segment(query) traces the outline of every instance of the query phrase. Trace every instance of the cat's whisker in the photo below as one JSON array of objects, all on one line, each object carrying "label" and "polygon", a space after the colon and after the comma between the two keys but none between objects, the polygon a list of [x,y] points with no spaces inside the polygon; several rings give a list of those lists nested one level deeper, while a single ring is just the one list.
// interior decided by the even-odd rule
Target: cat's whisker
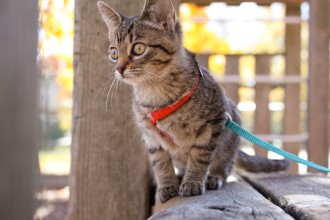
[{"label": "cat's whisker", "polygon": [[143,75],[143,77],[142,84],[144,88],[147,88],[148,87],[146,82],[147,78],[147,75]]},{"label": "cat's whisker", "polygon": [[112,79],[114,78],[114,76],[110,78],[110,80],[108,80],[104,87],[103,86],[102,98],[103,100],[104,96],[106,89],[107,86],[110,81]]},{"label": "cat's whisker", "polygon": [[115,102],[117,106],[118,104],[118,95],[117,97],[118,85],[122,82],[119,80],[117,80],[117,82],[115,86],[115,90],[114,88],[115,92],[114,91],[115,98]]},{"label": "cat's whisker", "polygon": [[[106,102],[106,109],[105,109],[107,113],[108,107],[108,101],[109,95],[114,85],[117,80],[117,78],[115,77],[107,93]],[[111,104],[112,106],[112,103]]]},{"label": "cat's whisker", "polygon": [[154,73],[152,73],[153,76],[152,76],[151,76],[148,74],[144,74],[146,79],[147,79],[148,82],[156,88],[158,88],[157,82],[154,78],[154,77],[152,77],[154,76],[156,76],[160,78],[160,76]]},{"label": "cat's whisker", "polygon": [[[102,96],[102,100],[104,100],[104,96],[106,91],[107,86],[110,81],[107,82],[107,83],[103,88]],[[114,82],[114,80],[113,80],[110,86],[111,89],[111,86]],[[115,77],[114,75],[111,79],[115,78]]]},{"label": "cat's whisker", "polygon": [[146,77],[147,81],[151,84],[156,88],[157,88],[157,84],[156,83],[152,77],[148,75],[146,75]]},{"label": "cat's whisker", "polygon": [[96,100],[98,95],[101,93],[103,87],[103,91],[104,91],[107,85],[114,77],[115,76],[113,76],[109,78],[97,91],[93,99],[93,100],[92,104],[93,102],[93,106]]},{"label": "cat's whisker", "polygon": [[156,84],[157,81],[164,82],[164,79],[159,75],[153,72],[147,72],[146,75],[148,75],[151,79],[152,77],[152,79]]}]

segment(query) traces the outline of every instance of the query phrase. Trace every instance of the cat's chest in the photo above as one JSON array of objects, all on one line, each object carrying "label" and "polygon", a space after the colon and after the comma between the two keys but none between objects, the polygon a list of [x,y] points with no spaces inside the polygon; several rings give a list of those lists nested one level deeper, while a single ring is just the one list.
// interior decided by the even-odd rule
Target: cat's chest
[{"label": "cat's chest", "polygon": [[[153,125],[162,137],[170,141],[178,147],[176,148],[184,148],[189,147],[199,142],[200,137],[197,137],[198,130],[203,122],[196,116],[192,116],[187,119],[184,118],[178,111],[173,114],[168,116],[161,120],[157,121],[157,123]],[[202,134],[198,136],[203,136]],[[207,139],[209,136],[207,134]]]},{"label": "cat's chest", "polygon": [[153,109],[145,107],[140,106],[139,111],[139,113],[144,120],[146,121],[145,126],[147,128],[154,130],[154,129],[159,133],[161,137],[166,139],[176,145],[183,146],[187,140],[193,137],[192,132],[190,132],[190,127],[189,129],[188,123],[184,123],[184,126],[182,126],[182,120],[177,120],[178,112],[176,112],[163,118],[160,120],[154,121],[153,118],[152,113],[154,112]]}]

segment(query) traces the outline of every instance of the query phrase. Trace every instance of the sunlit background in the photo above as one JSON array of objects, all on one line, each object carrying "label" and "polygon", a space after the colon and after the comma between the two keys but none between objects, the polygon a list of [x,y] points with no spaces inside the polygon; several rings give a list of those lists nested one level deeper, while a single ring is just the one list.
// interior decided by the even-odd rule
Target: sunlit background
[{"label": "sunlit background", "polygon": [[[281,3],[273,3],[269,7],[259,6],[254,3],[244,3],[239,6],[228,6],[224,3],[214,3],[205,7],[199,7],[193,4],[181,4],[180,9],[180,17],[183,29],[185,47],[198,54],[211,54],[208,67],[216,78],[221,81],[226,82],[225,72],[226,62],[225,55],[231,54],[236,55],[242,55],[239,59],[239,82],[240,82],[238,107],[241,113],[244,127],[251,130],[253,126],[254,111],[256,107],[254,100],[255,94],[255,54],[276,54],[271,60],[270,76],[277,77],[284,76],[285,66],[284,54],[285,50],[285,23],[301,23],[301,77],[307,77],[307,63],[308,13],[309,7],[307,3],[301,4],[301,17],[285,17],[285,5]],[[40,173],[45,174],[68,175],[70,167],[71,122],[73,78],[73,48],[74,18],[74,0],[39,0],[40,8],[40,20],[38,64],[41,70],[40,85],[41,89],[40,98],[40,120],[42,132],[42,142],[39,157]],[[272,120],[271,129],[271,134],[281,134],[283,130],[282,124],[284,105],[284,86],[275,86],[271,88],[269,108]],[[306,122],[307,83],[302,81],[300,96],[301,121]],[[67,198],[68,192],[67,187],[60,196]],[[301,133],[306,132],[306,124],[302,122]],[[283,143],[279,140],[275,140],[274,144],[281,147]],[[39,217],[45,214],[46,210],[39,210]],[[43,197],[52,197],[51,193],[39,195]],[[306,154],[303,149],[299,155],[306,158]],[[300,167],[301,174],[306,171],[305,167]],[[251,145],[244,143],[245,148]],[[252,148],[247,148],[252,153]]]},{"label": "sunlit background", "polygon": [[41,92],[40,96],[41,112],[40,116],[42,132],[42,148],[39,154],[41,173],[68,174],[70,161],[69,147],[71,143],[71,122],[72,100],[73,78],[73,67],[72,63],[73,57],[73,38],[74,0],[40,0],[40,20],[39,43],[39,65],[42,73],[40,81]]},{"label": "sunlit background", "polygon": [[[272,58],[270,75],[276,77],[284,76],[285,63],[284,59],[285,43],[285,22],[301,22],[301,72],[302,76],[307,76],[307,37],[308,3],[303,3],[301,7],[301,19],[285,17],[285,5],[281,3],[273,3],[269,7],[259,6],[254,3],[244,3],[239,6],[228,6],[224,3],[213,3],[209,6],[199,7],[193,4],[181,4],[180,9],[180,14],[184,35],[184,46],[195,53],[204,54],[213,54],[209,61],[209,68],[214,76],[220,79],[224,76],[226,61],[224,54],[241,54],[239,67],[240,73],[240,82],[241,86],[239,90],[240,98],[238,106],[243,118],[244,127],[251,128],[253,124],[251,119],[256,106],[254,102],[255,57],[251,55],[260,54],[279,54]],[[39,64],[42,74],[40,80],[41,89],[40,100],[42,139],[42,147],[39,154],[41,173],[65,174],[69,173],[70,156],[69,149],[71,142],[71,122],[73,75],[72,57],[73,51],[73,36],[74,0],[40,0]],[[277,134],[281,133],[283,129],[280,122],[283,116],[284,102],[284,87],[274,87],[271,91],[269,108],[272,113],[272,133]],[[303,82],[301,94],[302,122],[305,116],[307,92],[306,86]],[[307,129],[303,126],[302,133]]]}]

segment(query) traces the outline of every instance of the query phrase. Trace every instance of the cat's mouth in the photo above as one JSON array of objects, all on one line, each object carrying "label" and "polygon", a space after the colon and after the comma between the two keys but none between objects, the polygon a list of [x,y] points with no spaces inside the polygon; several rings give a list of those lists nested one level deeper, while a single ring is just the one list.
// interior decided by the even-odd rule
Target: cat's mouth
[{"label": "cat's mouth", "polygon": [[135,78],[135,76],[131,75],[124,75],[126,74],[120,76],[124,79],[128,79]]},{"label": "cat's mouth", "polygon": [[130,84],[134,84],[137,79],[138,77],[139,79],[139,74],[127,72],[123,72],[122,74],[118,72],[116,72],[116,77],[120,80],[121,80],[126,83]]},{"label": "cat's mouth", "polygon": [[115,74],[118,79],[125,81],[127,80],[128,81],[132,81],[134,78],[134,80],[138,78],[140,78],[141,75],[143,75],[141,71],[131,71],[128,69],[121,72],[120,72],[116,70]]}]

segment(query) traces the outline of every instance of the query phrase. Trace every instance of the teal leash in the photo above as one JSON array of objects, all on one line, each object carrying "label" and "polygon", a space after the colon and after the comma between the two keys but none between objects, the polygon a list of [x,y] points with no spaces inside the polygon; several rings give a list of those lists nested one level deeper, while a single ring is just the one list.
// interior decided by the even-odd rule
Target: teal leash
[{"label": "teal leash", "polygon": [[330,169],[314,163],[310,161],[306,160],[303,159],[295,155],[283,150],[278,148],[273,145],[269,144],[269,143],[264,141],[252,134],[247,131],[233,121],[228,113],[226,113],[228,117],[228,120],[225,126],[232,131],[238,135],[255,144],[265,149],[276,153],[288,159],[305,165],[325,172],[330,172]]}]

